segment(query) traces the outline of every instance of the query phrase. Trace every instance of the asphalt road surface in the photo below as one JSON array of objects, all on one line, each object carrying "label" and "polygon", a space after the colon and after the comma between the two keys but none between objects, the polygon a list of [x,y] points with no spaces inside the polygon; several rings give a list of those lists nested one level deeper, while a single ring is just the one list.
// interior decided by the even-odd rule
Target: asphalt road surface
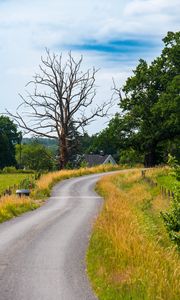
[{"label": "asphalt road surface", "polygon": [[92,290],[86,274],[85,255],[89,239],[93,221],[97,214],[103,200],[95,193],[94,188],[96,181],[103,175],[101,174],[87,176],[66,180],[56,185],[53,190],[51,198],[47,201],[45,205],[33,212],[27,213],[10,221],[0,224],[0,300],[93,300],[97,299]]}]

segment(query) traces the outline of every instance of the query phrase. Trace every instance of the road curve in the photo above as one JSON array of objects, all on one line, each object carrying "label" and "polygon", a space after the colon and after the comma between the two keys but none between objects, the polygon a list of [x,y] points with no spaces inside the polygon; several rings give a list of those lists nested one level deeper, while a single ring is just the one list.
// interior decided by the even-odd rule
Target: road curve
[{"label": "road curve", "polygon": [[85,255],[88,244],[92,221],[95,218],[103,200],[95,193],[94,188],[96,181],[103,175],[101,174],[87,176],[66,180],[56,185],[52,191],[52,195],[45,205],[33,212],[27,213],[19,217],[0,225],[0,300],[93,300],[97,299],[92,291],[85,272]]}]

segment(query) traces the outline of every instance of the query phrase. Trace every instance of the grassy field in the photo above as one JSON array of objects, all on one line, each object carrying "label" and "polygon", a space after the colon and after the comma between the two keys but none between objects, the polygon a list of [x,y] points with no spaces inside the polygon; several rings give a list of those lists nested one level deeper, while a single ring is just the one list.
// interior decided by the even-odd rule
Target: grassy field
[{"label": "grassy field", "polygon": [[177,251],[170,241],[162,220],[160,216],[160,211],[166,211],[169,207],[169,201],[160,195],[158,187],[153,188],[142,181],[141,175],[141,171],[132,171],[129,173],[118,175],[105,176],[97,185],[97,189],[100,194],[105,197],[105,203],[102,211],[95,224],[87,255],[87,263],[88,273],[94,289],[100,300],[180,300],[180,264],[179,255]]},{"label": "grassy field", "polygon": [[10,187],[15,186],[13,185],[18,185],[20,182],[26,178],[31,177],[29,174],[0,174],[0,195],[7,189]]}]

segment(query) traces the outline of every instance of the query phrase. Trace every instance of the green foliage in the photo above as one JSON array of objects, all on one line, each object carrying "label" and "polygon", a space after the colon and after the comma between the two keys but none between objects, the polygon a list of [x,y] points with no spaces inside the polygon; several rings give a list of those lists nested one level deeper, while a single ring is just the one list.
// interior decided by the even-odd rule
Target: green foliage
[{"label": "green foliage", "polygon": [[133,166],[134,165],[138,163],[143,163],[143,156],[138,153],[135,149],[131,148],[130,148],[126,150],[122,150],[120,153],[120,158],[119,163],[121,164],[125,164]]},{"label": "green foliage", "polygon": [[[82,155],[88,152],[91,145],[94,140],[94,136],[90,137],[86,132],[81,135],[78,131],[74,130],[73,126],[72,125],[72,130],[70,138],[71,138],[71,141],[69,141],[69,149],[70,147],[69,154],[69,160],[67,164],[66,165],[66,169],[73,169],[77,167],[77,165],[76,161],[77,155]],[[35,137],[37,138],[23,138],[22,142],[23,142],[24,145],[30,145],[39,144],[45,146],[52,154],[55,159],[55,156],[57,161],[58,151],[58,140],[47,138],[41,138]],[[17,152],[21,153],[20,152],[20,146],[18,146],[18,151],[16,151],[18,158],[18,163],[20,160],[20,156]]]},{"label": "green foliage", "polygon": [[57,153],[58,147],[58,140],[54,139],[46,138],[32,137],[34,138],[23,138],[22,141],[23,144],[33,144],[35,143],[40,144],[45,146],[55,154]]},{"label": "green foliage", "polygon": [[177,186],[174,193],[174,198],[173,198],[170,211],[166,213],[161,213],[165,223],[165,225],[169,234],[170,238],[177,246],[180,251],[180,186]]},{"label": "green foliage", "polygon": [[15,143],[17,143],[19,141],[20,137],[20,133],[18,133],[16,125],[6,116],[2,116],[1,114],[0,119],[0,168],[4,168],[6,166],[14,166],[16,165],[15,154]]},{"label": "green foliage", "polygon": [[124,147],[127,142],[128,135],[126,131],[124,130],[126,125],[123,119],[119,114],[116,114],[114,118],[111,119],[107,127],[99,134],[92,137],[91,145],[88,150],[88,153],[93,152],[91,153],[99,154],[101,150],[106,154],[112,154],[115,159],[119,159],[119,154],[122,148],[123,149],[125,148]]},{"label": "green foliage", "polygon": [[173,170],[172,174],[179,182],[180,180],[180,164],[179,166],[178,162],[175,157],[173,157],[170,153],[168,156],[168,163]]},{"label": "green foliage", "polygon": [[159,186],[162,186],[168,190],[172,191],[173,193],[176,185],[180,185],[180,182],[176,180],[175,176],[172,174],[175,173],[171,171],[167,174],[161,173],[160,174],[156,176],[156,180]]},{"label": "green foliage", "polygon": [[34,144],[22,145],[16,145],[16,159],[19,165],[20,165],[27,169],[32,169],[37,171],[44,170],[52,170],[55,164],[55,160],[53,159],[53,155],[51,151],[44,146],[37,143],[32,143]]},{"label": "green foliage", "polygon": [[69,160],[67,164],[66,165],[66,169],[71,169],[78,168],[79,166],[79,160],[78,162],[79,157],[84,155],[84,154],[88,152],[88,150],[94,139],[94,137],[90,137],[86,132],[82,135],[76,130],[75,130],[72,125],[72,130],[69,143]]},{"label": "green foliage", "polygon": [[28,178],[24,178],[19,184],[19,188],[22,189],[31,189],[35,188],[35,181],[33,177],[26,177]]},{"label": "green foliage", "polygon": [[80,164],[81,169],[82,168],[84,168],[88,167],[88,163],[86,161],[82,161]]},{"label": "green foliage", "polygon": [[17,172],[17,169],[15,167],[11,166],[7,167],[4,167],[3,169],[3,173],[6,173],[13,174]]},{"label": "green foliage", "polygon": [[11,167],[6,167],[2,169],[4,170],[0,170],[0,174],[35,174],[35,171],[33,170],[27,169],[29,170],[25,169],[16,169],[15,167],[9,166]]},{"label": "green foliage", "polygon": [[76,153],[80,154],[84,154],[87,153],[92,144],[92,143],[94,139],[94,134],[93,136],[89,136],[88,133],[85,132],[84,134],[79,137],[79,145],[80,143],[79,151],[75,153],[78,154]]},{"label": "green foliage", "polygon": [[162,216],[164,220],[165,224],[166,227],[169,233],[170,238],[177,246],[180,251],[180,183],[179,185],[180,177],[180,166],[177,161],[173,156],[169,155],[168,162],[172,169],[171,176],[173,176],[177,182],[173,187],[174,194],[174,198],[172,200],[171,207],[170,211],[166,213],[162,213]]}]

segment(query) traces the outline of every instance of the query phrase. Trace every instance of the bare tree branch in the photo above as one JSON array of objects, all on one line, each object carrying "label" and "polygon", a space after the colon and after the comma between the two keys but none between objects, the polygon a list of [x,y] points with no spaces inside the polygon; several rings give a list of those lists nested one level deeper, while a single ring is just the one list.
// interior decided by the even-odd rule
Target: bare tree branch
[{"label": "bare tree branch", "polygon": [[91,123],[97,117],[102,117],[107,116],[109,110],[112,106],[112,99],[99,105],[95,105],[91,110],[87,109],[92,106],[94,99],[96,95],[95,78],[97,71],[95,68],[82,73],[81,68],[83,57],[82,57],[77,61],[75,61],[70,51],[67,61],[63,63],[62,55],[51,54],[46,48],[46,58],[41,57],[41,63],[39,66],[39,72],[34,75],[33,80],[28,83],[27,86],[33,87],[33,92],[27,91],[26,97],[20,95],[22,101],[15,114],[8,112],[9,114],[26,133],[32,132],[37,135],[52,138],[58,138],[60,147],[60,167],[64,168],[68,160],[68,152],[70,147],[69,142],[72,126],[76,131],[81,127],[84,131],[84,127]]}]

